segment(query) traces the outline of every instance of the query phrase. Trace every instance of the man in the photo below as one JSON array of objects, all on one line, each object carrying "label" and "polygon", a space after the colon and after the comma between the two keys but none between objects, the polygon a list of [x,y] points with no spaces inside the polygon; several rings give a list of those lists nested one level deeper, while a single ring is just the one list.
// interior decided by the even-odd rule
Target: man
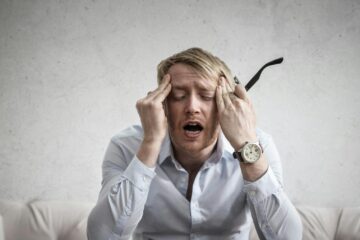
[{"label": "man", "polygon": [[133,126],[113,137],[107,150],[103,164],[103,176],[102,187],[98,201],[88,219],[88,236],[89,240],[120,239],[163,239],[248,239],[252,219],[260,239],[301,239],[302,231],[301,222],[294,208],[282,189],[282,171],[279,156],[271,137],[257,128],[253,106],[242,85],[235,85],[230,71],[224,62],[210,53],[198,48],[191,48],[163,60],[158,66],[158,87],[136,103],[142,126]]}]

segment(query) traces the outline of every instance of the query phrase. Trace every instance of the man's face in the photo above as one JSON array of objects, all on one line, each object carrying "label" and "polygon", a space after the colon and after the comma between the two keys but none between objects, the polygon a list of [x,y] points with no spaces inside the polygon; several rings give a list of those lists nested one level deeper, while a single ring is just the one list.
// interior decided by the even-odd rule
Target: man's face
[{"label": "man's face", "polygon": [[202,77],[191,67],[187,65],[178,63],[173,65],[168,72],[171,77],[171,82],[172,88],[170,93],[166,100],[166,114],[168,119],[169,131],[173,146],[177,151],[186,152],[190,154],[195,153],[205,149],[215,143],[219,134],[220,128],[217,117],[217,112],[215,94],[217,83],[216,79],[206,79]]}]

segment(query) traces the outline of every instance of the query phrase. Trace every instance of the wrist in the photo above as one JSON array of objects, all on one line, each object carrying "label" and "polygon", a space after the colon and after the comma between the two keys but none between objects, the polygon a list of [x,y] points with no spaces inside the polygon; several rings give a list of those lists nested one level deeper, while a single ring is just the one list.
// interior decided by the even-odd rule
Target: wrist
[{"label": "wrist", "polygon": [[157,159],[160,152],[161,146],[162,141],[149,141],[148,139],[146,140],[144,139],[141,144],[139,149],[137,153],[137,156],[139,160],[149,167],[154,167],[156,164]]},{"label": "wrist", "polygon": [[246,143],[251,142],[257,142],[258,140],[256,136],[256,134],[249,136],[242,136],[234,140],[231,144],[235,151],[237,151],[241,149]]},{"label": "wrist", "polygon": [[165,137],[154,136],[156,137],[152,136],[148,136],[144,135],[142,142],[142,144],[150,146],[155,147],[161,146],[162,142],[164,138]]},{"label": "wrist", "polygon": [[269,166],[264,156],[262,156],[256,163],[252,164],[240,163],[240,167],[242,172],[243,177],[246,181],[253,182],[257,180],[263,176],[267,171]]}]

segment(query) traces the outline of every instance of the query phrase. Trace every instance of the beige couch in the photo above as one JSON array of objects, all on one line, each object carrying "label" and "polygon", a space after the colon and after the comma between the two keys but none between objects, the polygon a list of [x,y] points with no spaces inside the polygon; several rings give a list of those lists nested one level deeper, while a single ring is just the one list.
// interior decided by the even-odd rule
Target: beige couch
[{"label": "beige couch", "polygon": [[[87,217],[94,204],[90,203],[55,201],[34,201],[27,203],[16,202],[0,200],[0,225],[0,240],[86,240],[86,231]],[[303,207],[297,207],[299,213],[302,219],[304,228],[303,239],[330,240],[330,239],[343,240],[360,240],[360,208],[325,208]],[[253,230],[251,239],[257,239],[255,232]]]}]

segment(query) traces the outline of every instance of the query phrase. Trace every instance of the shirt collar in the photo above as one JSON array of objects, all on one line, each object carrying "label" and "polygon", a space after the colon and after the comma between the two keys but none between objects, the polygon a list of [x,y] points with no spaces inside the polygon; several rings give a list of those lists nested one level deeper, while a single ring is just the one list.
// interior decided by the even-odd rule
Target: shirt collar
[{"label": "shirt collar", "polygon": [[[216,147],[216,149],[210,157],[210,158],[206,160],[203,167],[209,167],[215,164],[220,161],[220,160],[224,154],[224,152],[228,152],[232,154],[233,149],[231,145],[225,137],[222,132],[220,132],[218,140]],[[159,165],[160,165],[167,159],[175,158],[173,156],[171,141],[170,138],[169,133],[167,133],[162,143],[162,146],[159,154],[158,161]]]},{"label": "shirt collar", "polygon": [[159,154],[158,161],[159,165],[161,165],[167,158],[171,157],[172,153],[170,137],[168,133],[167,133],[162,143],[162,146]]}]

